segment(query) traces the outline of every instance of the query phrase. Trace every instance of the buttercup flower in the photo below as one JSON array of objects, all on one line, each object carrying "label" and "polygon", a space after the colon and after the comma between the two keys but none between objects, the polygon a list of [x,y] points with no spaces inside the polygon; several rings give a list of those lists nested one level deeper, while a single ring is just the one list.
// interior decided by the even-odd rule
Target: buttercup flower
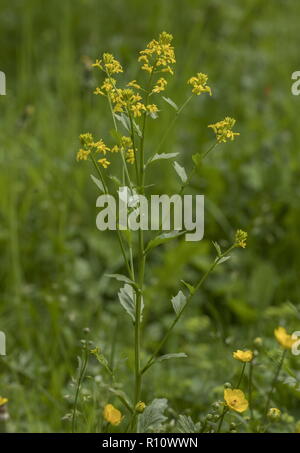
[{"label": "buttercup flower", "polygon": [[187,83],[191,85],[192,85],[193,89],[192,88],[192,93],[199,95],[206,92],[210,94],[211,96],[211,89],[207,84],[208,77],[206,74],[202,73],[197,73],[197,75],[190,78]]},{"label": "buttercup flower", "polygon": [[5,405],[6,403],[7,405],[8,399],[7,398],[1,397],[0,398],[0,407]]},{"label": "buttercup flower", "polygon": [[111,404],[107,404],[104,408],[103,415],[106,421],[115,426],[119,425],[122,419],[122,415],[120,411],[117,409]]},{"label": "buttercup flower", "polygon": [[253,353],[251,350],[241,351],[243,350],[238,350],[234,352],[233,353],[233,358],[242,362],[251,362],[253,359]]},{"label": "buttercup flower", "polygon": [[245,248],[246,246],[246,242],[248,235],[248,233],[243,231],[244,230],[238,229],[235,236],[235,245],[236,247],[240,247]]},{"label": "buttercup flower", "polygon": [[296,340],[292,338],[292,336],[288,334],[285,328],[283,327],[279,327],[274,330],[274,334],[278,342],[283,348],[287,349],[291,349],[291,348]]},{"label": "buttercup flower", "polygon": [[241,390],[237,389],[225,389],[224,392],[224,399],[228,407],[233,410],[237,412],[241,413],[247,410],[248,406],[248,402],[244,394]]},{"label": "buttercup flower", "polygon": [[225,119],[214,124],[209,125],[208,127],[213,129],[214,133],[216,134],[216,138],[218,143],[224,142],[225,143],[229,140],[233,141],[236,135],[237,136],[241,134],[232,131],[233,126],[234,127],[236,120],[232,118],[228,117],[225,117]]}]

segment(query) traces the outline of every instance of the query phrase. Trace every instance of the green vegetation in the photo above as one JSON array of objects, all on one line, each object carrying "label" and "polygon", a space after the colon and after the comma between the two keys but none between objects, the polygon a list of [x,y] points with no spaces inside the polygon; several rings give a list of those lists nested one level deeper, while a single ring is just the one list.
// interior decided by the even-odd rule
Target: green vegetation
[{"label": "green vegetation", "polygon": [[[7,334],[7,355],[0,360],[0,396],[8,398],[9,421],[6,428],[14,432],[70,432],[80,371],[83,378],[78,394],[75,430],[85,432],[127,429],[130,417],[123,393],[134,399],[134,336],[130,319],[119,304],[117,293],[124,283],[107,278],[105,274],[127,274],[116,234],[99,232],[95,225],[97,188],[89,177],[96,172],[87,164],[76,163],[80,133],[89,131],[106,142],[111,140],[111,118],[106,102],[93,94],[100,78],[90,65],[106,51],[113,53],[126,70],[126,80],[139,79],[137,60],[138,52],[163,30],[173,34],[176,57],[175,73],[163,94],[181,106],[192,91],[186,81],[198,72],[207,73],[213,94],[193,98],[160,148],[159,152],[179,152],[179,163],[190,173],[193,166],[192,155],[207,151],[214,144],[214,134],[207,126],[229,116],[236,119],[235,129],[241,134],[232,143],[220,145],[209,154],[192,176],[188,192],[204,194],[206,202],[205,238],[199,243],[187,242],[181,237],[155,248],[149,257],[145,277],[141,361],[145,364],[163,337],[174,316],[171,300],[183,287],[181,279],[195,285],[208,269],[216,253],[211,241],[217,241],[224,251],[231,245],[238,227],[248,232],[247,249],[235,250],[229,261],[217,267],[194,297],[162,349],[161,354],[184,352],[188,357],[155,363],[144,376],[142,399],[148,406],[156,397],[156,411],[160,413],[158,430],[176,432],[191,432],[200,430],[295,432],[300,415],[299,358],[287,351],[281,364],[282,353],[273,333],[276,327],[284,325],[289,333],[300,329],[299,282],[300,257],[299,162],[298,150],[300,139],[297,117],[299,99],[291,94],[291,73],[300,69],[297,42],[300,5],[291,0],[273,2],[205,0],[170,1],[72,0],[44,2],[36,0],[1,0],[0,30],[1,50],[0,70],[6,72],[7,96],[0,96],[0,329]],[[155,193],[174,193],[180,191],[178,176],[168,160],[160,160],[149,167],[146,183],[155,183]],[[155,152],[174,115],[173,107],[161,100],[159,104],[159,119],[151,121],[147,127],[146,159]],[[222,424],[224,386],[236,388],[243,370],[241,386],[251,405],[247,412],[226,411]],[[118,408],[125,417],[118,427],[108,427],[103,418],[103,408],[108,402]],[[255,351],[254,361],[244,366],[231,356],[238,348]],[[265,417],[267,405],[281,410],[281,417],[274,412]],[[147,418],[143,417],[140,429],[147,429]],[[112,366],[116,372],[116,380],[109,374]],[[91,356],[88,350],[98,348]]]}]

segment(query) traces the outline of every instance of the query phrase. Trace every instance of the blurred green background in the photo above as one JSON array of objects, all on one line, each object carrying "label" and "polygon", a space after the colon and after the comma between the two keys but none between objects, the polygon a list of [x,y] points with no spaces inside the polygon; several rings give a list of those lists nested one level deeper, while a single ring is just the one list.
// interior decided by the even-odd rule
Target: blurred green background
[{"label": "blurred green background", "polygon": [[[118,283],[105,278],[105,273],[125,273],[115,235],[97,231],[95,225],[97,191],[90,179],[91,169],[75,160],[80,132],[90,131],[106,139],[112,126],[105,100],[91,94],[99,79],[89,65],[105,51],[112,52],[122,63],[127,81],[138,77],[137,55],[147,42],[164,30],[173,34],[177,61],[175,74],[165,94],[180,105],[190,93],[186,80],[197,72],[207,72],[214,95],[195,98],[184,111],[162,152],[180,152],[180,163],[190,170],[192,154],[208,149],[214,136],[206,126],[229,115],[237,119],[236,129],[241,135],[232,143],[221,146],[208,157],[201,171],[193,180],[190,193],[203,193],[206,197],[205,239],[198,244],[178,240],[155,250],[147,266],[144,354],[151,352],[173,316],[170,299],[179,290],[181,278],[194,283],[213,257],[212,239],[226,246],[238,227],[249,232],[248,247],[235,253],[229,262],[219,267],[193,302],[163,352],[185,351],[189,358],[155,366],[145,380],[144,400],[162,396],[169,398],[173,413],[190,413],[196,418],[222,395],[222,385],[238,372],[238,364],[232,364],[231,350],[250,346],[256,336],[263,337],[269,351],[276,347],[271,333],[279,323],[291,330],[299,328],[300,211],[299,168],[300,131],[297,118],[300,100],[291,94],[291,73],[300,69],[298,49],[300,4],[292,0],[263,1],[251,0],[225,2],[221,0],[153,0],[149,2],[134,0],[71,0],[44,2],[40,0],[0,0],[1,70],[7,74],[7,96],[0,96],[0,327],[7,335],[7,355],[0,366],[0,395],[8,397],[12,431],[69,431],[68,417],[61,418],[70,411],[73,395],[71,376],[75,375],[83,327],[91,327],[90,339],[109,356],[115,344],[120,378],[126,391],[131,392],[133,363],[132,329],[117,300]],[[87,382],[81,409],[83,413],[81,430],[94,430],[105,399],[105,378],[96,363],[91,363],[90,375],[97,378]],[[157,192],[172,193],[180,187],[170,163],[161,161],[153,166],[148,183],[155,183]],[[145,150],[150,156],[173,115],[170,105],[161,105],[160,119],[152,122]],[[300,393],[282,385],[277,394],[280,405],[297,417]],[[268,361],[261,364],[261,378],[257,377],[255,397],[259,400],[272,376]]]}]

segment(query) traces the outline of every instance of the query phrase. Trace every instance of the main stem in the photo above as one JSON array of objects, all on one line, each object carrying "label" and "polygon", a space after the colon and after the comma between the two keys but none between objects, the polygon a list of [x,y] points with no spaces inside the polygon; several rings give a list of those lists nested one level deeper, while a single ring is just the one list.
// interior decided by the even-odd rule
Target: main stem
[{"label": "main stem", "polygon": [[[138,250],[138,289],[136,295],[136,305],[135,328],[135,391],[134,400],[136,405],[140,401],[142,388],[141,353],[141,315],[143,292],[145,265],[144,243],[143,230],[139,229]],[[140,191],[143,195],[145,182],[144,175],[145,168],[144,163],[144,145],[147,115],[145,111],[143,118],[142,133],[140,147],[140,158],[139,175],[137,182],[140,187]],[[146,100],[146,106],[150,95],[150,90],[154,68],[153,69],[149,78]],[[132,136],[134,140],[134,133],[133,124],[131,119]]]}]

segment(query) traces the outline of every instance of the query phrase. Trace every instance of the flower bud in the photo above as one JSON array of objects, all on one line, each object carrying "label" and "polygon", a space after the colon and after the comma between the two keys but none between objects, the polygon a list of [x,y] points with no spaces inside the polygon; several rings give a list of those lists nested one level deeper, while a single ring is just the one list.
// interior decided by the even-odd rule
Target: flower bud
[{"label": "flower bud", "polygon": [[140,401],[136,404],[135,409],[135,411],[138,413],[143,413],[146,407],[146,404],[144,402]]}]

